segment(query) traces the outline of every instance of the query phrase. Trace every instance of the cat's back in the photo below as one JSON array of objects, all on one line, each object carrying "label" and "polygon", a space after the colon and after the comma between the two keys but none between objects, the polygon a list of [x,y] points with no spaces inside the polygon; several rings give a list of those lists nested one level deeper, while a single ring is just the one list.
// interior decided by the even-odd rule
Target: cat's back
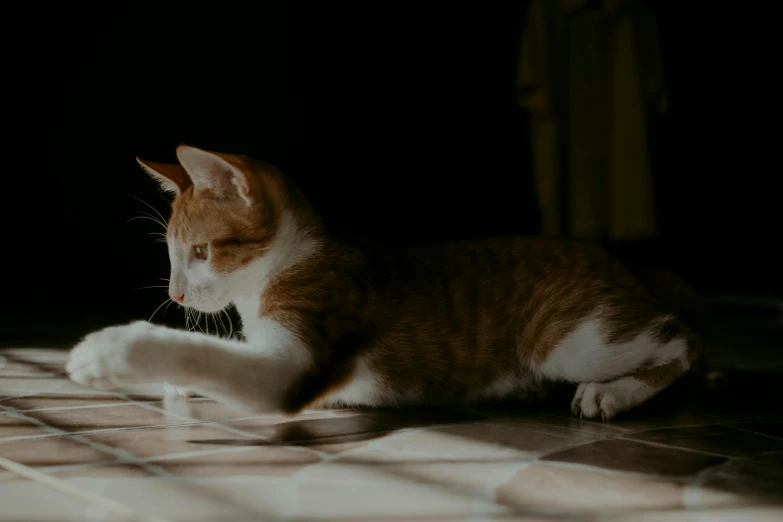
[{"label": "cat's back", "polygon": [[509,236],[438,242],[402,247],[389,247],[359,240],[329,242],[322,252],[288,272],[280,280],[289,291],[275,293],[282,295],[301,294],[302,299],[316,294],[321,302],[328,295],[334,306],[356,308],[356,313],[376,321],[413,322],[418,321],[443,326],[450,321],[483,320],[497,327],[500,320],[510,325],[517,320],[524,309],[553,308],[555,303],[565,313],[583,314],[584,310],[612,297],[642,299],[651,298],[647,290],[623,264],[599,246],[586,242],[568,239],[538,236]]},{"label": "cat's back", "polygon": [[619,262],[598,246],[583,242],[557,238],[522,236],[444,242],[391,249],[369,255],[368,263],[374,276],[378,306],[375,320],[380,329],[409,344],[441,342],[472,352],[504,346],[513,351],[523,336],[542,334],[535,325],[569,324],[579,321],[605,304],[633,299],[638,301],[650,298],[647,292]]},{"label": "cat's back", "polygon": [[552,291],[583,288],[587,291],[600,288],[606,290],[618,286],[633,286],[635,281],[622,264],[597,245],[569,239],[534,236],[511,236],[440,242],[385,250],[383,254],[369,257],[382,260],[375,269],[388,278],[388,291],[401,297],[407,294],[419,298],[447,298],[449,293],[454,300],[474,293],[477,298],[482,295],[495,300],[528,296],[537,288],[553,286]]}]

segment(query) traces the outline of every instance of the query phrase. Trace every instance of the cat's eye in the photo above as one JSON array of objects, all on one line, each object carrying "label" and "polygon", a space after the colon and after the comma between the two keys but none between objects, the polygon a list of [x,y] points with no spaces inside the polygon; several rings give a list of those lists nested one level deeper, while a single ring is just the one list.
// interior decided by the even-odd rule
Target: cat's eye
[{"label": "cat's eye", "polygon": [[196,260],[206,260],[208,256],[208,244],[202,244],[200,245],[193,245],[193,255]]}]

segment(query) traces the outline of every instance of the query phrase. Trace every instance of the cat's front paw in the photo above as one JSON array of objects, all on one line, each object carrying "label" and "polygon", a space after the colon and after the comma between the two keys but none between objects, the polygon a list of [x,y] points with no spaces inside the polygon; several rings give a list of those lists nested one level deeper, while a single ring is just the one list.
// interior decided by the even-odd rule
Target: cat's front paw
[{"label": "cat's front paw", "polygon": [[601,418],[604,422],[612,420],[618,414],[628,409],[625,397],[619,393],[622,389],[617,385],[617,381],[611,381],[607,383],[598,383],[594,382],[580,383],[573,398],[571,408],[572,413],[582,418],[593,419]]},{"label": "cat's front paw", "polygon": [[87,335],[71,352],[66,366],[66,370],[71,379],[78,383],[101,389],[110,389],[129,384],[154,381],[155,356],[159,338],[156,334],[159,327],[143,321],[139,321],[126,325],[109,327]]}]

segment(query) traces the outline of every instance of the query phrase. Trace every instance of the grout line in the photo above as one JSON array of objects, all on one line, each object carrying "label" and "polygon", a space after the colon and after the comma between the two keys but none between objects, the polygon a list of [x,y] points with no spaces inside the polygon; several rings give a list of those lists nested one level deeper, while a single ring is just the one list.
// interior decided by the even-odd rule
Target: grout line
[{"label": "grout line", "polygon": [[[375,449],[393,439],[411,434],[435,430],[445,427],[464,424],[460,422],[455,422],[421,427],[405,428],[393,431],[375,439],[369,440],[367,445],[354,448],[341,452],[330,454],[321,461],[311,464],[296,471],[289,477],[284,489],[282,502],[278,509],[278,521],[288,520],[292,518],[297,502],[297,488],[308,473],[313,470],[353,455]],[[591,434],[595,437],[585,441],[581,441],[557,447],[552,453],[591,442],[602,437]],[[517,463],[520,467],[529,465],[549,453],[542,453],[529,457],[523,457],[522,462]],[[494,500],[480,497],[484,501],[493,502],[498,505]]]},{"label": "grout line", "polygon": [[[552,426],[544,424],[532,423],[527,423],[533,428],[509,426],[506,426],[495,424],[485,421],[474,421],[473,425],[505,429],[510,430],[521,431],[549,436],[557,438],[572,439],[576,433],[588,436],[606,438],[611,438],[614,436],[610,435],[599,434],[575,430],[571,430],[563,429],[563,434],[557,434],[545,431],[540,427],[559,428],[556,426]],[[569,431],[573,431],[575,433],[569,433]]]},{"label": "grout line", "polygon": [[52,407],[42,408],[26,409],[22,410],[17,408],[19,412],[29,413],[50,412],[69,410],[112,407],[130,405],[126,402],[118,401],[117,402],[101,404],[95,404],[75,406],[68,406]]},{"label": "grout line", "polygon": [[[627,433],[627,429],[610,422],[600,422],[588,419],[579,419],[575,416],[567,416],[554,414],[550,413],[542,412],[541,415],[562,420],[585,422],[589,426],[599,427],[605,429],[610,429],[620,433]],[[586,431],[579,428],[565,428],[568,429],[573,429],[577,431]],[[588,432],[594,434],[594,432]]]},{"label": "grout line", "polygon": [[[162,476],[168,475],[163,468],[143,462],[123,450],[92,441],[80,435],[75,435],[70,437],[74,441],[84,444],[99,452],[113,456],[119,463],[139,466],[153,475]],[[13,466],[4,468],[17,472],[21,470],[29,475],[25,468],[33,472],[37,476],[36,480],[52,487],[57,487],[56,483],[72,492],[72,493],[81,489],[68,482],[39,472],[22,464],[9,461]],[[13,418],[19,418],[39,426],[45,431],[62,435],[69,433],[63,430],[49,425],[37,418],[28,416],[12,407],[0,405],[0,408]],[[91,498],[103,499],[110,504],[115,504],[122,509],[122,505],[107,498],[85,490]],[[153,520],[164,521],[156,517],[146,518],[138,513],[133,517],[138,520]],[[98,503],[97,505],[106,508],[102,504]]]},{"label": "grout line", "polygon": [[[50,431],[59,432],[64,435],[70,435],[71,439],[81,443],[95,450],[116,457],[117,463],[140,467],[149,473],[159,478],[173,479],[175,483],[185,486],[192,487],[196,485],[187,477],[169,473],[163,468],[157,465],[145,462],[144,459],[138,458],[125,450],[90,440],[81,434],[77,435],[71,434],[53,426],[48,425],[42,421],[33,417],[28,416],[11,407],[0,405],[0,409],[5,409],[10,416],[24,419],[41,427],[46,431]],[[213,501],[216,500],[226,505],[225,498],[222,499],[212,493]],[[248,510],[240,505],[233,503],[231,506],[247,512]],[[252,515],[256,517],[260,515],[256,510],[252,510]],[[171,425],[161,426],[164,427],[171,427]]]},{"label": "grout line", "polygon": [[14,473],[55,490],[79,499],[86,503],[96,505],[125,519],[143,522],[171,522],[170,520],[152,516],[147,516],[109,498],[97,494],[89,490],[80,488],[74,484],[41,472],[22,464],[12,461],[0,456],[0,466]]},{"label": "grout line", "polygon": [[716,419],[713,421],[706,421],[693,424],[653,425],[641,428],[640,427],[630,428],[626,429],[620,436],[625,437],[653,431],[668,430],[681,429],[696,428],[718,426],[722,426],[727,424],[726,422],[720,419]]},{"label": "grout line", "polygon": [[[228,426],[221,423],[248,420],[253,420],[266,418],[258,415],[215,421],[204,421],[155,406],[161,402],[140,402],[120,394],[111,394],[122,398],[128,402],[83,406],[44,408],[37,410],[17,410],[13,408],[0,405],[6,412],[1,413],[11,412],[22,414],[29,412],[70,409],[95,408],[130,404],[139,406],[145,409],[161,413],[170,418],[187,419],[194,422],[137,427],[117,428],[110,428],[69,433],[35,419],[39,423],[45,428],[59,431],[59,434],[48,434],[44,436],[72,437],[77,441],[90,445],[97,444],[90,441],[84,442],[82,435],[97,433],[132,430],[160,429],[199,425],[210,425],[218,429],[251,438],[264,440],[264,437]],[[509,416],[484,414],[491,418],[516,421],[533,426],[546,426],[563,430],[563,437],[568,438],[568,431],[592,436],[591,440],[580,441],[573,444],[559,447],[554,450],[534,456],[532,460],[520,464],[518,469],[539,461],[541,457],[604,439],[618,439],[650,445],[708,455],[728,458],[729,460],[719,465],[712,466],[706,470],[722,467],[734,460],[731,456],[660,443],[634,439],[628,437],[640,432],[649,431],[650,428],[638,430],[620,428],[616,426],[604,425],[617,430],[618,434],[599,434],[577,428],[566,427]],[[371,441],[366,445],[336,453],[323,452],[303,447],[295,447],[291,449],[300,449],[319,454],[323,457],[322,461],[304,467],[293,474],[291,479],[302,480],[297,475],[301,473],[305,474],[308,470],[313,468],[368,449],[387,442],[393,437],[405,434],[438,429],[448,425],[461,424],[461,422],[428,426],[398,429]],[[116,463],[123,463],[144,465],[153,462],[170,460],[192,456],[243,451],[248,451],[254,448],[250,447],[236,447],[180,453],[140,459],[122,450],[117,450],[130,456],[134,462],[129,462],[124,458],[120,456],[118,461],[79,464],[74,466],[91,467],[99,467]],[[554,461],[546,461],[546,465],[552,465],[585,469],[595,472],[663,479],[676,482],[679,477],[670,477],[656,474],[629,472],[580,464]],[[44,438],[40,436],[22,436],[0,439],[0,442],[19,439],[31,439]],[[296,488],[289,492],[287,483],[285,497],[290,494],[291,498],[285,499],[293,502],[295,508],[296,498]],[[732,428],[773,438],[778,438],[764,434],[731,426]],[[35,474],[36,470],[10,460],[10,463],[29,469]],[[663,426],[658,429],[690,427],[691,426]],[[701,426],[718,424],[718,422],[695,424],[692,426]],[[561,418],[553,414],[540,413],[549,417]],[[333,412],[325,409],[324,414],[334,416]],[[724,420],[720,425],[729,425]],[[55,467],[48,467],[40,469],[51,469]],[[177,475],[168,475],[177,479]],[[54,477],[49,477],[54,480],[61,480]],[[694,477],[683,477],[688,480]],[[72,485],[66,481],[65,485]],[[96,495],[102,499],[106,498]],[[40,392],[29,394],[34,395]],[[7,400],[11,397],[0,400]]]},{"label": "grout line", "polygon": [[[70,432],[58,430],[62,433],[49,433],[37,435],[24,435],[9,437],[0,437],[0,443],[59,437],[70,437],[78,435],[90,435],[122,431],[145,430],[182,427],[205,424],[210,425],[244,436],[262,439],[258,436],[223,426],[218,423],[229,421],[233,422],[258,419],[265,417],[256,415],[217,420],[201,420],[190,417],[175,414],[167,410],[156,407],[149,403],[134,400],[119,393],[112,394],[127,402],[112,403],[111,406],[124,405],[134,405],[158,413],[163,413],[167,417],[176,417],[190,422],[137,426],[130,426],[115,428],[103,428]],[[34,410],[19,410],[11,407],[0,405],[0,409],[12,410],[19,413],[26,413],[51,411],[50,409]],[[83,407],[64,407],[68,409],[74,409]],[[110,406],[110,405],[99,405],[98,407]],[[0,410],[0,414],[7,413]]]},{"label": "grout line", "polygon": [[0,378],[48,378],[61,377],[65,375],[60,372],[32,373],[23,372],[0,372]]},{"label": "grout line", "polygon": [[277,506],[277,515],[276,520],[282,521],[294,518],[293,516],[297,502],[297,489],[303,479],[302,475],[312,470],[323,466],[347,455],[349,456],[362,450],[371,449],[375,448],[381,440],[388,441],[392,437],[398,436],[402,434],[415,433],[420,431],[424,431],[428,428],[405,428],[401,430],[392,432],[376,439],[369,440],[367,445],[354,448],[345,451],[327,455],[319,462],[313,463],[298,470],[288,477],[288,479],[281,494],[282,497],[280,505]]},{"label": "grout line", "polygon": [[42,389],[31,392],[27,392],[17,396],[12,396],[0,397],[0,403],[10,400],[20,399],[30,397],[44,393],[53,392],[60,388],[64,386],[68,381],[62,380],[55,385],[49,386]]},{"label": "grout line", "polygon": [[83,462],[75,464],[63,464],[37,467],[36,470],[43,473],[52,474],[63,472],[79,470],[86,470],[121,464],[123,462],[116,460],[110,460],[87,462]]},{"label": "grout line", "polygon": [[[227,426],[221,423],[228,421],[234,422],[237,421],[261,419],[266,418],[263,416],[252,416],[233,419],[226,419],[219,421],[211,421],[211,427],[234,434],[259,440],[265,440],[265,438],[252,433]],[[143,408],[163,414],[167,416],[183,419],[194,419],[188,416],[179,414],[153,405],[148,403],[137,403],[131,399],[126,397],[119,393],[117,395]],[[330,454],[326,452],[316,450],[302,446],[293,446],[289,449],[301,451],[317,455],[322,458]]]},{"label": "grout line", "polygon": [[202,456],[208,456],[217,454],[241,452],[246,451],[250,451],[258,448],[258,446],[233,446],[213,449],[199,450],[188,452],[173,453],[150,457],[144,459],[144,462],[152,463],[173,461]]},{"label": "grout line", "polygon": [[[15,357],[10,357],[5,357],[6,364],[0,365],[0,372],[3,368],[8,366],[8,362],[21,366],[41,368],[44,367],[58,367],[63,368],[68,360],[54,360],[43,358],[39,360],[21,360]],[[60,373],[65,373],[61,371]]]},{"label": "grout line", "polygon": [[[56,433],[48,433],[39,435],[17,436],[0,438],[0,443],[11,442],[15,442],[23,440],[33,440],[60,437],[68,437],[116,432],[123,431],[146,430],[172,428],[205,424],[214,424],[220,421],[203,421],[197,422],[188,422],[173,424],[111,428],[78,431],[74,432],[69,432],[62,430]],[[0,406],[0,408],[7,408],[4,406]],[[244,419],[236,419],[239,420],[246,420]]]},{"label": "grout line", "polygon": [[540,460],[536,463],[546,466],[558,467],[571,469],[575,469],[613,476],[642,478],[650,480],[653,479],[661,481],[681,483],[691,478],[690,476],[684,477],[666,475],[655,473],[622,470],[602,467],[589,464],[584,464],[575,462],[548,460]]},{"label": "grout line", "polygon": [[[295,472],[286,482],[283,505],[278,506],[278,520],[290,518],[295,510],[297,485],[311,470],[351,455],[355,452],[359,453],[383,443],[387,443],[391,438],[411,433],[433,430],[449,426],[463,424],[460,422],[421,427],[399,429],[373,440],[369,441],[367,445],[336,453],[323,452],[304,447],[294,447],[290,449],[299,449],[318,454],[322,459],[318,462],[311,464]],[[570,431],[580,432],[590,436],[590,439],[560,446],[551,452],[553,453],[606,438],[598,434],[576,430],[565,429],[558,426],[553,426],[564,430],[564,438],[568,438],[566,434]],[[168,410],[163,410],[152,404],[147,403],[138,405],[151,410],[162,412],[167,415],[183,418],[190,418]],[[257,435],[228,427],[218,423],[215,427],[253,438],[264,440]],[[535,461],[549,453],[542,453],[515,465],[511,475],[523,467]],[[164,461],[168,458],[155,458],[156,461]],[[206,452],[195,452],[200,455]]]},{"label": "grout line", "polygon": [[656,442],[636,439],[620,436],[616,437],[612,437],[615,439],[645,444],[647,445],[669,449],[673,449],[710,456],[721,457],[730,459],[735,457],[730,455],[694,449],[680,446]]},{"label": "grout line", "polygon": [[[350,455],[356,450],[360,451],[382,442],[388,442],[389,438],[407,433],[430,430],[443,427],[443,425],[422,427],[397,430],[378,439],[369,442],[368,445],[335,454],[313,450],[308,448],[299,448],[319,454],[323,460],[298,471],[292,478],[301,473],[318,466]],[[551,452],[539,455],[531,461],[526,462],[525,466],[537,461],[542,457],[550,453],[554,453],[599,440],[609,438],[622,439],[646,444],[723,457],[728,456],[645,441],[639,441],[619,436],[602,436],[598,434],[576,430],[570,430],[592,435],[591,440],[581,441],[577,443],[559,447]],[[572,465],[580,468],[599,472],[626,475],[661,478],[668,478],[657,474],[650,474],[627,472],[583,465],[547,461],[547,464],[566,466]],[[150,428],[160,428],[198,424],[212,424],[219,429],[256,439],[264,439],[251,433],[221,425],[219,421],[201,421],[174,425],[164,425]],[[139,403],[130,399],[125,400],[150,410],[162,413],[168,416],[190,419],[194,419],[158,407],[151,403]],[[223,448],[193,452],[193,455],[219,453],[246,450],[251,448]],[[144,463],[188,457],[188,452],[179,456],[173,455],[156,457],[140,460]],[[288,492],[288,506],[280,506],[283,511],[290,511],[293,507],[291,503],[295,504],[295,487],[291,485],[294,489]],[[250,420],[259,418],[258,415],[235,420]],[[97,467],[107,463],[96,463]],[[118,431],[123,429],[112,429],[108,431]],[[562,430],[559,426],[553,426]],[[564,428],[564,432],[570,431]]]},{"label": "grout line", "polygon": [[[552,455],[575,448],[587,445],[597,441],[610,439],[621,438],[613,436],[602,436],[598,434],[592,434],[594,438],[583,441],[579,441],[539,453],[527,463],[519,467],[516,472],[524,468],[534,464],[541,464],[547,466],[555,466],[580,469],[596,473],[619,476],[632,476],[649,479],[673,481],[673,477],[666,477],[656,474],[629,472],[576,463],[557,461],[544,461],[543,458]],[[558,512],[550,510],[545,509],[541,512],[546,514]],[[499,487],[506,483],[504,482],[497,485],[493,491],[493,494]],[[508,480],[514,476],[511,474]]]},{"label": "grout line", "polygon": [[743,428],[733,424],[727,424],[727,426],[731,428],[739,431],[748,433],[765,437],[775,440],[783,440],[783,437],[776,436],[772,435],[762,432]]},{"label": "grout line", "polygon": [[166,475],[165,470],[156,466],[145,465],[142,461],[126,451],[103,444],[86,438],[81,434],[72,434],[61,429],[51,426],[36,418],[28,416],[21,412],[10,407],[4,406],[0,406],[0,408],[5,409],[10,416],[14,418],[20,418],[39,426],[45,431],[62,436],[69,435],[68,438],[84,444],[100,452],[113,456],[125,464],[140,465],[147,471],[156,475]]},{"label": "grout line", "polygon": [[[710,426],[715,425],[727,425],[720,422],[709,422],[690,425],[676,426],[669,426],[656,428],[638,429],[630,429],[622,428],[606,424],[619,432],[615,434],[599,434],[575,428],[567,428],[509,416],[494,416],[488,413],[488,416],[507,420],[511,419],[530,424],[536,424],[574,431],[592,435],[599,438],[595,440],[608,439],[612,439],[643,443],[648,445],[657,446],[670,449],[674,449],[713,456],[728,458],[733,458],[732,456],[724,454],[705,451],[662,443],[640,440],[630,437],[636,434],[643,433],[660,429],[684,428]],[[557,418],[557,415],[547,414],[542,414],[549,416]],[[743,430],[760,435],[766,434]],[[473,413],[477,411],[470,410],[463,410]],[[767,436],[776,439],[778,437]]]},{"label": "grout line", "polygon": [[[493,419],[511,420],[535,425],[546,426],[568,431],[584,433],[592,435],[596,435],[595,431],[590,431],[578,427],[562,426],[552,423],[544,422],[540,420],[533,420],[511,415],[506,415],[491,413],[487,413],[477,409],[463,408],[458,408],[455,410],[475,414],[484,415]],[[582,420],[581,422],[591,423],[587,425],[599,426],[616,431],[618,434],[627,433],[627,430],[607,423],[599,423],[592,421],[586,421]],[[564,421],[575,420],[570,418],[542,412],[536,412],[537,415],[543,415],[555,419],[559,419]]]},{"label": "grout line", "polygon": [[[167,462],[201,456],[207,456],[217,454],[250,451],[258,448],[255,446],[233,446],[213,449],[201,450],[189,452],[172,453],[138,459],[140,463],[154,465],[158,463],[163,464]],[[108,460],[89,462],[83,462],[75,464],[65,464],[45,466],[36,468],[37,470],[48,474],[52,474],[77,470],[85,470],[96,469],[121,464],[128,464],[122,460],[116,458],[113,460]],[[172,475],[178,478],[179,475]]]},{"label": "grout line", "polygon": [[[589,443],[595,440],[604,439],[599,435],[592,434],[593,439],[585,441],[576,441],[558,446],[548,451],[536,452],[525,455],[502,468],[510,477],[521,469],[539,461],[544,456],[562,451]],[[483,486],[477,492],[475,488],[451,483],[434,483],[430,480],[426,480],[421,484],[453,492],[469,493],[475,498],[500,508],[512,509],[515,514],[519,514],[518,508],[497,502],[494,490],[488,491]],[[440,427],[463,424],[460,422],[415,428],[394,433],[389,436],[373,440],[367,446],[358,448],[334,455],[331,460],[339,460],[353,453],[360,453],[368,448],[379,446],[388,441],[392,437],[410,433],[437,431]],[[395,473],[391,471],[390,473],[399,478],[421,482],[422,478],[416,475]],[[484,519],[497,514],[474,515],[470,520]],[[494,477],[494,481],[498,481],[500,485],[504,484],[503,480],[504,476],[498,472]],[[292,496],[289,505],[296,502],[295,491],[290,492]],[[307,469],[302,469],[300,474],[305,474]],[[351,464],[350,458],[344,463]],[[311,469],[318,464],[307,467]]]}]

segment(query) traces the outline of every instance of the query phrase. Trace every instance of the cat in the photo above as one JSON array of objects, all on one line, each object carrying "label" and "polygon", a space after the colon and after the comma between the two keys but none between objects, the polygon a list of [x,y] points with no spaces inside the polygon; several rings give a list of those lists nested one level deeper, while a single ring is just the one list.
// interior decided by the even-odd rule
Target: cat
[{"label": "cat", "polygon": [[166,236],[171,265],[169,298],[185,307],[214,314],[233,303],[241,318],[245,342],[174,329],[139,321],[92,332],[71,350],[66,370],[73,381],[105,390],[143,381],[169,383],[250,412],[294,414],[308,408],[346,406],[391,407],[464,404],[536,396],[547,383],[568,382],[576,387],[570,411],[585,418],[609,420],[640,405],[685,375],[700,357],[700,341],[666,302],[605,250],[589,243],[549,237],[503,237],[394,248],[331,236],[305,196],[275,167],[248,157],[202,150],[185,144],[176,149],[179,165],[137,161],[174,198]]}]

